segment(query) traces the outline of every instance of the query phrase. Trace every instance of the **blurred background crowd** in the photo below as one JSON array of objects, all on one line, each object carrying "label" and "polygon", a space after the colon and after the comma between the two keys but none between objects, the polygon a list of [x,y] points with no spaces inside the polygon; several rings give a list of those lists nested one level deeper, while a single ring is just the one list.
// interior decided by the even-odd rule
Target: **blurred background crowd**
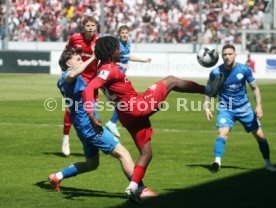
[{"label": "blurred background crowd", "polygon": [[[205,0],[201,5],[198,0],[103,0],[104,4],[99,0],[65,0],[61,1],[55,0],[11,0],[9,8],[9,41],[66,41],[70,35],[81,30],[81,20],[84,15],[93,15],[97,20],[101,20],[101,11],[104,11],[103,24],[100,24],[99,33],[117,35],[117,28],[122,25],[128,25],[131,29],[131,36],[132,42],[139,43],[197,43],[200,37],[203,44],[215,43],[220,44],[230,43],[237,44],[241,44],[241,30],[246,29],[255,29],[253,30],[265,29],[265,13],[269,12],[268,4],[269,0]],[[257,52],[265,52],[276,53],[276,48],[275,35],[256,34],[254,35],[247,35],[247,50]],[[4,14],[6,10],[4,1],[0,1],[0,35],[3,39],[5,34],[4,25]]]}]

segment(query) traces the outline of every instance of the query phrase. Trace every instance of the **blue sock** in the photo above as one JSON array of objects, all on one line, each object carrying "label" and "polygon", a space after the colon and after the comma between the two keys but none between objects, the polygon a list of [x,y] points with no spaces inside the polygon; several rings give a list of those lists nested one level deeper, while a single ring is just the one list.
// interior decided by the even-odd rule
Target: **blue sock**
[{"label": "blue sock", "polygon": [[224,147],[226,142],[224,138],[222,137],[218,137],[216,141],[214,149],[215,157],[219,157],[221,158],[224,152]]},{"label": "blue sock", "polygon": [[111,122],[113,123],[116,123],[118,119],[118,115],[116,110],[115,109],[111,118]]},{"label": "blue sock", "polygon": [[258,141],[259,148],[261,152],[264,159],[269,159],[270,157],[270,151],[268,143],[266,139],[262,141]]},{"label": "blue sock", "polygon": [[63,178],[68,178],[74,176],[78,174],[78,171],[75,165],[72,165],[68,167],[63,169],[61,172],[62,172]]},{"label": "blue sock", "polygon": [[[139,187],[144,186],[143,181],[141,180],[138,186]],[[128,180],[131,181],[132,177],[132,175],[130,176],[128,176]]]}]

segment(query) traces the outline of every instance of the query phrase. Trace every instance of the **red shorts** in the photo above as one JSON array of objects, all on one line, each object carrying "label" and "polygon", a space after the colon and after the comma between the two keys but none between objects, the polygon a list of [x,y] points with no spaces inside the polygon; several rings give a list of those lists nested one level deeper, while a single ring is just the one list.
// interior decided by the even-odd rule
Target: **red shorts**
[{"label": "red shorts", "polygon": [[[123,126],[128,130],[132,137],[135,143],[138,148],[142,148],[151,138],[153,134],[153,130],[150,123],[149,116],[156,112],[160,106],[160,103],[166,99],[167,93],[167,89],[163,82],[159,81],[146,90],[143,94],[137,96],[136,102],[136,106],[132,112],[126,112],[118,111],[119,119]],[[140,101],[143,104],[139,104]]]}]

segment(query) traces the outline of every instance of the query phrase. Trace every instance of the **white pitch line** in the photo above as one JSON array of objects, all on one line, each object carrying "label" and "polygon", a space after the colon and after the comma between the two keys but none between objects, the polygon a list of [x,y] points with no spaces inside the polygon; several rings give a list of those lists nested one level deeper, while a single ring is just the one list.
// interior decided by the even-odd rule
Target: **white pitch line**
[{"label": "white pitch line", "polygon": [[[172,133],[179,133],[177,132],[184,133],[198,132],[201,133],[217,133],[217,131],[215,130],[197,130],[195,131],[191,129],[164,129],[154,128],[154,131],[158,131]],[[15,126],[25,126],[42,127],[58,127],[62,128],[63,126],[64,125],[48,124],[35,124],[17,123],[0,123],[0,125]],[[242,134],[247,133],[244,131],[233,131],[238,134]],[[276,135],[276,132],[266,132],[267,135]],[[123,129],[123,127],[119,127],[119,129]]]}]

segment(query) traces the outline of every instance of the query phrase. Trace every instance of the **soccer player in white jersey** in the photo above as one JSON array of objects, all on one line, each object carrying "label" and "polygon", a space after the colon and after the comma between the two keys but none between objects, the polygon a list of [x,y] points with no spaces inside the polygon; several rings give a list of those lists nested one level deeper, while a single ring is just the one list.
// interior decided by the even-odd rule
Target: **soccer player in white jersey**
[{"label": "soccer player in white jersey", "polygon": [[[221,166],[221,159],[223,155],[226,142],[228,139],[230,131],[233,127],[235,122],[238,121],[242,124],[245,130],[249,133],[249,132],[255,137],[264,160],[266,169],[272,171],[276,171],[276,168],[271,165],[270,158],[270,154],[268,142],[262,128],[259,119],[263,118],[263,112],[262,107],[260,90],[255,80],[249,67],[235,61],[236,54],[234,45],[227,44],[223,46],[222,52],[222,56],[224,63],[211,71],[209,78],[210,81],[223,72],[224,77],[224,81],[219,90],[218,95],[219,106],[218,108],[217,121],[218,137],[217,137],[214,149],[215,160],[211,166],[211,172],[218,172]],[[248,83],[254,94],[256,104],[255,113],[249,101],[246,91],[246,82]],[[205,116],[210,121],[213,116],[209,107],[210,97],[205,96]]]}]

